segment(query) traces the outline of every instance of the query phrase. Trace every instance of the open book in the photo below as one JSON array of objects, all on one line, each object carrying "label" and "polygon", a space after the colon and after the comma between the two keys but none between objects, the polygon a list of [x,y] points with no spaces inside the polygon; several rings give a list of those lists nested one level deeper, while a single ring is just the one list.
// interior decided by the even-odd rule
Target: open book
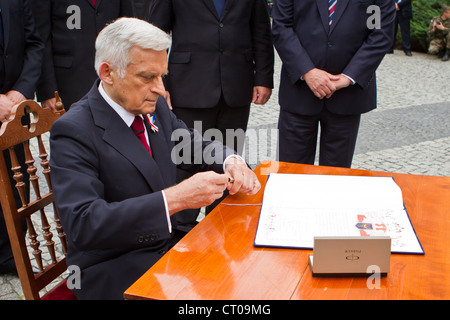
[{"label": "open book", "polygon": [[391,253],[404,253],[425,254],[415,232],[403,203],[401,190],[391,177],[342,176],[328,175],[286,174],[270,173],[264,193],[263,203],[254,244],[256,246],[282,247],[312,249],[314,236],[359,236],[363,237],[378,236],[391,236]]}]

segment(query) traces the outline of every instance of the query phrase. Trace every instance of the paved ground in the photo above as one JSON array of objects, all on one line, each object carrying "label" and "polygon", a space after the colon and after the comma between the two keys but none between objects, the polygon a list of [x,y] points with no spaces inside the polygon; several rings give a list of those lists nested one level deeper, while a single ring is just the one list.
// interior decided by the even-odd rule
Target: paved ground
[{"label": "paved ground", "polygon": [[[450,176],[450,62],[441,62],[438,58],[415,52],[412,57],[407,57],[399,50],[392,55],[387,55],[377,71],[378,89],[378,109],[363,115],[352,168],[415,174]],[[276,159],[276,131],[279,109],[277,92],[279,82],[280,60],[276,60],[275,84],[276,88],[269,102],[264,106],[253,106],[251,111],[248,132],[248,141],[245,147],[244,155],[253,168],[264,159]],[[0,275],[0,300],[14,300],[23,299],[20,283],[17,277],[12,275]]]}]

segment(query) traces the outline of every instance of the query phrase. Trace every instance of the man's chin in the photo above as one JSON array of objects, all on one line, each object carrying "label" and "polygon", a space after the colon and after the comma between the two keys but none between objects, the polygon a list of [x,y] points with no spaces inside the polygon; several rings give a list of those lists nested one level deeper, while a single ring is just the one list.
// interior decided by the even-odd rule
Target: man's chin
[{"label": "man's chin", "polygon": [[145,101],[143,105],[142,111],[143,109],[143,114],[147,114],[152,113],[155,111],[156,107],[156,101]]}]

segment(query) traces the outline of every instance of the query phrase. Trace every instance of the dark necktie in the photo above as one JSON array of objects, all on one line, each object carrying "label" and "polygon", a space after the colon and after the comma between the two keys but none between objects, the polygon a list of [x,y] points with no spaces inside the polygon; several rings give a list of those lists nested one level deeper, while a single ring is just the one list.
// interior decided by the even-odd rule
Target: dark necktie
[{"label": "dark necktie", "polygon": [[215,6],[219,17],[221,17],[222,12],[225,5],[226,0],[213,0]]},{"label": "dark necktie", "polygon": [[143,120],[141,116],[136,116],[131,126],[131,128],[135,134],[139,139],[151,156],[152,156],[152,153],[146,138],[145,135],[145,130]]}]

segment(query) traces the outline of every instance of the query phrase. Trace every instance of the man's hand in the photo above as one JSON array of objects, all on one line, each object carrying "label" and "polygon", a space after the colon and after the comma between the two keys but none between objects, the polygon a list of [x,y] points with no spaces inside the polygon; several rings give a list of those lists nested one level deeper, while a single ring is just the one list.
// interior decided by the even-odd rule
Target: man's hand
[{"label": "man's hand", "polygon": [[336,87],[334,81],[339,80],[339,77],[331,74],[325,71],[320,69],[315,68],[304,74],[303,78],[306,82],[309,87],[316,97],[320,98],[318,99],[329,98],[336,91]]},{"label": "man's hand", "polygon": [[256,104],[261,105],[265,104],[270,98],[272,91],[270,88],[261,86],[256,86],[254,87],[253,88],[253,92],[252,103]]},{"label": "man's hand", "polygon": [[56,107],[56,98],[52,98],[45,100],[41,102],[41,104],[43,108],[50,108],[53,112],[57,112]]},{"label": "man's hand", "polygon": [[7,92],[6,95],[13,103],[14,105],[19,103],[25,100],[26,100],[26,98],[23,94],[19,92],[14,90],[11,90]]},{"label": "man's hand", "polygon": [[335,85],[336,89],[336,91],[349,86],[351,84],[351,80],[343,75],[344,74],[339,74],[341,75],[337,75],[338,79],[333,81]]},{"label": "man's hand", "polygon": [[227,186],[230,196],[239,192],[244,193],[248,195],[256,194],[260,190],[261,186],[259,181],[253,171],[250,170],[247,165],[244,161],[237,157],[232,157],[227,160],[225,167],[225,174],[234,180],[233,182],[229,181]]},{"label": "man's hand", "polygon": [[10,116],[11,110],[14,104],[6,95],[2,94],[0,94],[0,122],[3,122],[8,120]]},{"label": "man's hand", "polygon": [[164,191],[168,207],[169,214],[173,214],[182,210],[189,209],[195,209],[210,205],[211,204],[222,196],[228,184],[228,176],[224,174],[220,174],[211,171],[198,173],[176,185],[165,190]]}]

